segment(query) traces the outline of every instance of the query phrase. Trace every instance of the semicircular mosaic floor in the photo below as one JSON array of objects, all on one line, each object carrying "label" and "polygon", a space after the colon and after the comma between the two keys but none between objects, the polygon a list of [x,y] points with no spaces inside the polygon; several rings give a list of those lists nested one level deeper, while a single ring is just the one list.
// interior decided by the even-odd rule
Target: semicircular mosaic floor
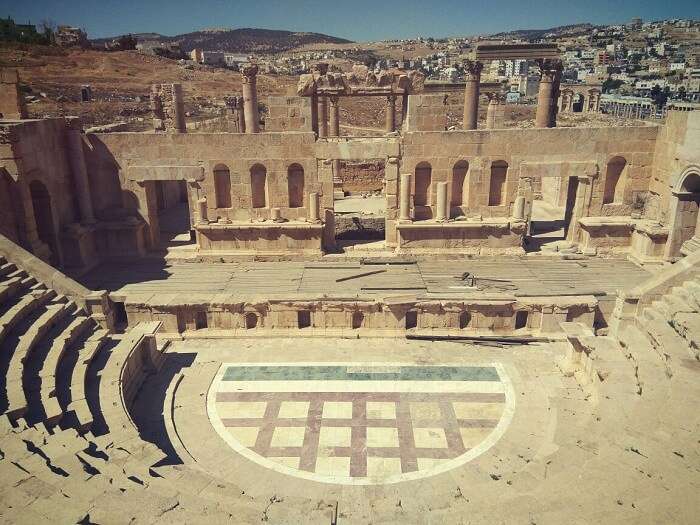
[{"label": "semicircular mosaic floor", "polygon": [[511,382],[501,364],[434,364],[350,363],[271,363],[222,364],[211,385],[207,399],[208,416],[218,435],[237,453],[262,466],[283,474],[326,483],[352,485],[388,484],[427,477],[448,471],[469,462],[492,447],[506,431],[513,417],[515,404]]}]

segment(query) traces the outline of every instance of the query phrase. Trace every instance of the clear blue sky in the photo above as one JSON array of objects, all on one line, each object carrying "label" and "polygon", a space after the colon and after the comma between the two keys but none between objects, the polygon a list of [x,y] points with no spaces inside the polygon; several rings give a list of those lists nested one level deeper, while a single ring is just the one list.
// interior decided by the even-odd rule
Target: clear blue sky
[{"label": "clear blue sky", "polygon": [[211,27],[249,27],[318,32],[359,41],[426,36],[440,37],[490,33],[515,29],[539,29],[580,22],[599,24],[625,22],[635,15],[647,20],[671,18],[700,18],[700,0],[370,0],[100,0],[0,0],[0,16],[12,16],[16,21],[37,23],[46,18],[58,23],[83,27],[91,38],[111,36],[127,33],[155,32],[167,35],[173,35]]}]

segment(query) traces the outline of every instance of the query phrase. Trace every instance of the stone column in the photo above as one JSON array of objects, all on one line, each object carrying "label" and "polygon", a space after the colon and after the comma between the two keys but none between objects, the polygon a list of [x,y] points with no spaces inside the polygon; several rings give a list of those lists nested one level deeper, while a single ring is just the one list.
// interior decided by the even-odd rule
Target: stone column
[{"label": "stone column", "polygon": [[538,60],[541,72],[541,76],[538,95],[537,108],[535,122],[536,127],[541,128],[552,127],[552,111],[554,111],[553,96],[555,92],[558,88],[554,85],[557,78],[557,73],[559,65],[558,61],[546,60]]},{"label": "stone column", "polygon": [[525,220],[525,196],[517,196],[514,203],[513,210],[513,218],[517,220]]},{"label": "stone column", "polygon": [[395,95],[391,95],[387,97],[386,103],[385,122],[385,130],[390,133],[395,131]]},{"label": "stone column", "polygon": [[437,185],[437,201],[436,220],[439,222],[443,222],[447,220],[447,196],[448,182],[439,182]]},{"label": "stone column", "polygon": [[69,129],[67,138],[68,146],[68,154],[79,206],[81,219],[84,224],[94,224],[95,221],[85,160],[84,156],[82,136],[80,130]]},{"label": "stone column", "polygon": [[316,192],[310,192],[309,195],[309,208],[308,210],[309,222],[315,223],[319,222],[319,194]]},{"label": "stone column", "polygon": [[245,121],[245,117],[243,97],[240,96],[235,97],[237,110],[237,114],[238,132],[241,133],[245,133],[246,128]]},{"label": "stone column", "polygon": [[254,64],[247,64],[242,68],[243,80],[243,98],[245,125],[245,133],[259,133],[259,120],[257,94],[256,80],[256,76],[258,72],[258,67]]},{"label": "stone column", "polygon": [[319,108],[318,106],[319,137],[323,138],[328,136],[328,100],[326,96],[321,96],[318,100]]},{"label": "stone column", "polygon": [[497,129],[503,127],[502,116],[503,116],[502,97],[500,94],[495,93],[489,95],[489,103],[487,108],[486,129]]},{"label": "stone column", "polygon": [[183,93],[181,84],[177,83],[172,84],[172,95],[173,117],[173,127],[175,133],[186,133],[186,128]]},{"label": "stone column", "polygon": [[202,223],[208,223],[208,213],[207,202],[206,197],[202,197],[197,201],[198,205],[199,221]]},{"label": "stone column", "polygon": [[340,136],[339,111],[339,98],[337,95],[333,95],[329,97],[328,96],[330,104],[330,122],[329,127],[328,136],[335,137]]},{"label": "stone column", "polygon": [[400,186],[399,190],[400,194],[400,208],[399,221],[410,221],[410,210],[411,178],[411,174],[405,173],[400,175]]},{"label": "stone column", "polygon": [[467,61],[465,64],[465,93],[464,102],[463,125],[463,129],[468,130],[477,129],[478,114],[479,92],[480,76],[483,66],[482,62]]}]

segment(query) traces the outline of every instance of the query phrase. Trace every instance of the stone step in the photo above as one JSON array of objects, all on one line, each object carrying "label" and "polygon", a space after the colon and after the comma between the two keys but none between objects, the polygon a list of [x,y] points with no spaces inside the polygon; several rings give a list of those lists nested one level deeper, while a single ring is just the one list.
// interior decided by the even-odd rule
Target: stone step
[{"label": "stone step", "polygon": [[108,340],[109,332],[104,329],[98,329],[93,333],[79,350],[78,359],[70,375],[70,403],[63,409],[72,411],[77,419],[79,431],[84,433],[89,430],[94,420],[94,417],[89,407],[87,400],[86,391],[87,387],[86,382],[88,375],[88,370],[93,360]]},{"label": "stone step", "polygon": [[71,314],[75,309],[75,303],[49,304],[44,311],[20,337],[18,344],[10,359],[6,382],[8,406],[6,412],[10,418],[17,419],[23,416],[28,407],[27,399],[23,383],[23,377],[25,373],[25,366],[32,357],[32,352],[45,334],[49,331],[66,316]]},{"label": "stone step", "polygon": [[40,380],[40,400],[44,410],[44,425],[51,426],[57,424],[63,413],[56,395],[56,379],[59,366],[67,351],[71,350],[77,352],[76,348],[70,346],[84,333],[96,324],[92,317],[78,316],[73,318],[69,324],[53,341],[38,373]]},{"label": "stone step", "polygon": [[687,281],[683,284],[683,288],[688,291],[698,305],[700,305],[700,283],[696,281]]},{"label": "stone step", "polygon": [[17,267],[15,264],[11,263],[5,263],[1,265],[0,266],[0,280],[4,280],[8,278],[7,276],[17,271]]},{"label": "stone step", "polygon": [[671,322],[671,326],[680,336],[684,338],[691,352],[691,355],[697,359],[700,359],[700,313],[677,313]]},{"label": "stone step", "polygon": [[696,312],[700,310],[700,305],[688,288],[687,287],[685,282],[684,285],[671,288],[668,293],[682,300],[692,308]]},{"label": "stone step", "polygon": [[670,364],[679,364],[681,360],[689,358],[691,354],[687,341],[676,332],[664,315],[653,306],[648,308],[644,309],[640,328],[644,330],[656,352]]},{"label": "stone step", "polygon": [[14,277],[3,282],[0,286],[0,304],[3,304],[11,300],[16,297],[19,292],[23,290],[22,279],[19,277]]},{"label": "stone step", "polygon": [[44,290],[36,290],[22,298],[18,303],[14,305],[0,317],[0,347],[9,332],[23,320],[39,308],[53,299],[56,295],[54,291]]},{"label": "stone step", "polygon": [[666,305],[669,316],[667,319],[672,319],[673,315],[678,312],[692,312],[697,311],[696,307],[692,304],[688,303],[685,299],[676,294],[668,293],[662,297],[661,302]]}]

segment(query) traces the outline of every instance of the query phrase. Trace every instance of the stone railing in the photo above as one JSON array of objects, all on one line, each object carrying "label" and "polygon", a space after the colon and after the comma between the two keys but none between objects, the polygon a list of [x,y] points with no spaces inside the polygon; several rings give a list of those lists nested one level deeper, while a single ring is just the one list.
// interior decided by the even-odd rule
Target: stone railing
[{"label": "stone railing", "polygon": [[611,333],[615,334],[626,324],[633,321],[637,316],[641,315],[644,309],[663,296],[673,287],[681,284],[700,275],[700,252],[696,252],[680,260],[674,264],[662,270],[643,283],[628,291],[619,294],[612,316],[610,324]]},{"label": "stone railing", "polygon": [[101,381],[100,390],[100,405],[105,422],[109,428],[111,434],[123,435],[126,439],[137,430],[128,412],[145,378],[149,375],[158,371],[162,364],[162,356],[157,349],[155,335],[161,326],[161,322],[142,322],[126,333],[115,348],[111,351],[108,364],[105,368]]},{"label": "stone railing", "polygon": [[92,291],[64,274],[4,236],[0,235],[0,255],[44,284],[58,293],[68,297],[96,319],[101,326],[112,331],[113,327],[111,302],[106,291]]}]

